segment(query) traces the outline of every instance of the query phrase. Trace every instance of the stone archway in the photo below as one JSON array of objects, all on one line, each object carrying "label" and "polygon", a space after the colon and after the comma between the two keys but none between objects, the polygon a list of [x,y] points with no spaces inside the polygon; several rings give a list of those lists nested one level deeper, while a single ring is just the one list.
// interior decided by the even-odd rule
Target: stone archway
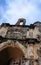
[{"label": "stone archway", "polygon": [[5,64],[9,65],[7,64],[10,59],[10,61],[13,60],[23,59],[24,54],[22,50],[23,49],[19,49],[21,48],[15,45],[13,46],[10,45],[8,45],[4,47],[3,46],[0,52],[0,65],[5,65]]}]

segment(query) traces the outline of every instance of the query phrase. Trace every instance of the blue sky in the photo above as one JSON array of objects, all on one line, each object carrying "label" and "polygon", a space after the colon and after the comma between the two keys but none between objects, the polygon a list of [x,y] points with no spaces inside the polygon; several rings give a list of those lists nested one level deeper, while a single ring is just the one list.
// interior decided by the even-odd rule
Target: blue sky
[{"label": "blue sky", "polygon": [[15,24],[19,18],[25,18],[26,20],[26,24],[30,24],[36,22],[36,21],[40,21],[41,23],[41,0],[0,0],[0,24],[5,22],[6,24],[6,22],[11,24]]}]

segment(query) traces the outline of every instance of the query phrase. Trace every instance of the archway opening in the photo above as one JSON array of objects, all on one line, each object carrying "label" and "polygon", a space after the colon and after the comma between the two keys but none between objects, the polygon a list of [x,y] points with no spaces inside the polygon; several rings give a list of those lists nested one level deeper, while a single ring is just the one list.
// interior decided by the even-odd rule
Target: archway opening
[{"label": "archway opening", "polygon": [[0,65],[4,65],[9,63],[7,62],[11,62],[12,60],[16,60],[23,59],[24,54],[22,50],[23,49],[21,49],[17,46],[8,46],[10,45],[3,47],[3,48],[0,52]]}]

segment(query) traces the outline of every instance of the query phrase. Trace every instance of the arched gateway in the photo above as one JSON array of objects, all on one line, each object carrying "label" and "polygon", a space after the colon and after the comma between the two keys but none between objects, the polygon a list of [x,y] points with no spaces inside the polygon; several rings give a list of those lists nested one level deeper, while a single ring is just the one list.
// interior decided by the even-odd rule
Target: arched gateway
[{"label": "arched gateway", "polygon": [[20,18],[15,25],[11,25],[7,23],[2,23],[4,24],[0,25],[0,65],[41,65],[41,23],[39,22],[37,22],[33,24],[29,25],[25,25],[26,21],[24,18]]},{"label": "arched gateway", "polygon": [[[15,45],[14,46],[8,45],[4,47],[2,47],[2,49],[0,51],[0,65],[7,65],[11,64],[12,65],[11,63],[15,64],[15,62],[16,62],[20,63],[24,56],[24,54],[22,50],[22,49]],[[19,62],[19,60],[20,60],[20,61]],[[12,61],[13,61],[13,62],[12,63]]]}]

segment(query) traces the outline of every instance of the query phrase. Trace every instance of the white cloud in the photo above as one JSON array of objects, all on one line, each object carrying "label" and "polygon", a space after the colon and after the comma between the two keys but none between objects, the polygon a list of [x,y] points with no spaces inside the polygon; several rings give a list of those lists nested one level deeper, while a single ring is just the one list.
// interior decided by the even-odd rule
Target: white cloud
[{"label": "white cloud", "polygon": [[[7,0],[9,1],[6,0],[6,1],[8,5],[8,9],[5,13],[3,18],[7,20],[7,22],[11,23],[12,24],[17,23],[15,22],[19,19],[17,18],[22,18],[22,17],[27,19],[27,23],[30,24],[28,23],[33,23],[34,21],[39,20],[41,21],[40,17],[38,17],[38,15],[41,16],[40,12],[41,12],[37,7],[38,3],[39,4],[41,0]],[[38,20],[38,18],[39,18],[39,19]]]}]

